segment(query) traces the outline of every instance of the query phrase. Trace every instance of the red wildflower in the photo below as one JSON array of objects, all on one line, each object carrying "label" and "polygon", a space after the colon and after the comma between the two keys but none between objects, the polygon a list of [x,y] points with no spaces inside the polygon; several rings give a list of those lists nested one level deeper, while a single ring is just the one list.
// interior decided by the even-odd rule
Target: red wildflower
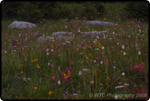
[{"label": "red wildflower", "polygon": [[96,60],[100,61],[100,58],[98,57],[96,57]]},{"label": "red wildflower", "polygon": [[71,70],[71,66],[69,66],[69,70]]},{"label": "red wildflower", "polygon": [[103,54],[100,52],[99,55],[100,56]]},{"label": "red wildflower", "polygon": [[72,65],[72,62],[70,58],[69,65]]},{"label": "red wildflower", "polygon": [[130,98],[132,97],[128,97],[128,100],[132,99]]},{"label": "red wildflower", "polygon": [[65,82],[67,82],[69,77],[70,76],[65,76],[64,78]]},{"label": "red wildflower", "polygon": [[67,74],[70,78],[71,76],[71,75],[70,71],[67,71]]},{"label": "red wildflower", "polygon": [[55,78],[53,77],[52,76],[51,81],[54,82]]},{"label": "red wildflower", "polygon": [[110,64],[109,63],[107,58],[106,61],[106,65]]},{"label": "red wildflower", "polygon": [[67,26],[68,29],[72,28],[70,27],[72,26]]},{"label": "red wildflower", "polygon": [[136,87],[136,94],[140,93],[139,92],[139,91]]},{"label": "red wildflower", "polygon": [[69,70],[66,66],[66,74]]}]

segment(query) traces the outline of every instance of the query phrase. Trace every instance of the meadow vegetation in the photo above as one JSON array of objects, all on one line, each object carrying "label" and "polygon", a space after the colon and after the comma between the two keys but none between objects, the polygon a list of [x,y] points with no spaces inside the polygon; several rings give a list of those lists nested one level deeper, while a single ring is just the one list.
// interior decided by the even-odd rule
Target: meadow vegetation
[{"label": "meadow vegetation", "polygon": [[[1,47],[1,61],[2,65],[1,70],[2,81],[1,85],[2,91],[2,99],[143,99],[147,99],[148,93],[148,56],[149,52],[148,47],[148,33],[149,29],[147,24],[149,23],[141,22],[137,19],[128,19],[125,17],[120,18],[118,14],[122,11],[122,7],[126,4],[122,3],[116,3],[112,4],[104,4],[106,12],[102,17],[95,19],[101,21],[112,22],[116,24],[111,26],[107,25],[103,26],[97,25],[87,25],[83,23],[83,19],[77,17],[72,21],[66,21],[66,19],[55,20],[49,19],[44,19],[37,23],[37,28],[25,29],[8,29],[9,24],[18,19],[12,19],[2,20]],[[33,39],[28,37],[31,33],[38,31],[44,36],[51,36],[53,32],[60,31],[71,31],[74,33],[74,37],[70,39],[53,40],[42,43],[37,43],[37,38]],[[79,26],[82,32],[87,31],[102,31],[106,29],[107,33],[99,35],[91,36],[84,36],[77,32]],[[130,96],[118,96],[121,94],[132,94],[135,96],[133,98],[129,95]],[[105,97],[98,95],[94,95],[97,94],[105,94]],[[112,96],[107,96],[108,92],[114,95]],[[67,28],[64,26],[71,26]]]}]

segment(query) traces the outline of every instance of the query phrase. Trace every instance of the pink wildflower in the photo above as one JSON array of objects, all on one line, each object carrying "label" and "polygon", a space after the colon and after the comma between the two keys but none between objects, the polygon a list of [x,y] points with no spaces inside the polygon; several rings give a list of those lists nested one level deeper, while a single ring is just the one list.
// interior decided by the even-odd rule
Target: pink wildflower
[{"label": "pink wildflower", "polygon": [[136,87],[136,94],[140,93],[139,92],[139,91]]},{"label": "pink wildflower", "polygon": [[70,58],[69,65],[72,65],[72,62]]},{"label": "pink wildflower", "polygon": [[52,76],[51,81],[54,82],[55,78],[53,77]]},{"label": "pink wildflower", "polygon": [[107,58],[106,61],[106,65],[110,64],[109,63]]},{"label": "pink wildflower", "polygon": [[102,56],[102,53],[100,51],[99,56]]}]

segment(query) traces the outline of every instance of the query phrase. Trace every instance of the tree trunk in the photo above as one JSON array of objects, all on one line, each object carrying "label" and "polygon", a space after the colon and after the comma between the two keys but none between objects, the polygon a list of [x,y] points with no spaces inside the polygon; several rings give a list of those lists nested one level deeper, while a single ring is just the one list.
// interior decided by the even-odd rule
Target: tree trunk
[{"label": "tree trunk", "polygon": [[5,19],[7,18],[6,9],[5,11],[5,6],[6,6],[4,2],[2,2],[2,18]]}]

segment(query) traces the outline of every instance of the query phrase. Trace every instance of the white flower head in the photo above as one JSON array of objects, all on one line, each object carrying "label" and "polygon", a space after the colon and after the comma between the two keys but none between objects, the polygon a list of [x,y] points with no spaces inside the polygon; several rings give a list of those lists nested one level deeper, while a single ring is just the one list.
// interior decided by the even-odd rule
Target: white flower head
[{"label": "white flower head", "polygon": [[122,75],[123,76],[126,74],[123,72]]},{"label": "white flower head", "polygon": [[125,47],[126,46],[122,45],[122,49],[125,49]]},{"label": "white flower head", "polygon": [[59,79],[58,82],[59,86],[61,83]]},{"label": "white flower head", "polygon": [[115,98],[116,99],[118,99],[118,95],[116,93]]},{"label": "white flower head", "polygon": [[60,66],[58,66],[58,71],[60,71]]},{"label": "white flower head", "polygon": [[116,44],[119,45],[119,42]]},{"label": "white flower head", "polygon": [[50,66],[50,63],[48,63],[48,66]]},{"label": "white flower head", "polygon": [[123,54],[124,55],[126,55],[125,51]]},{"label": "white flower head", "polygon": [[104,49],[104,46],[102,46],[102,49]]},{"label": "white flower head", "polygon": [[49,53],[46,54],[49,55]]},{"label": "white flower head", "polygon": [[81,70],[80,72],[79,70],[79,77],[82,73]]},{"label": "white flower head", "polygon": [[141,29],[139,29],[139,33],[141,33]]},{"label": "white flower head", "polygon": [[101,64],[103,64],[103,61],[101,61]]},{"label": "white flower head", "polygon": [[7,53],[7,51],[4,52]]},{"label": "white flower head", "polygon": [[53,49],[50,50],[53,51]]},{"label": "white flower head", "polygon": [[141,52],[139,50],[138,55],[141,55]]}]

